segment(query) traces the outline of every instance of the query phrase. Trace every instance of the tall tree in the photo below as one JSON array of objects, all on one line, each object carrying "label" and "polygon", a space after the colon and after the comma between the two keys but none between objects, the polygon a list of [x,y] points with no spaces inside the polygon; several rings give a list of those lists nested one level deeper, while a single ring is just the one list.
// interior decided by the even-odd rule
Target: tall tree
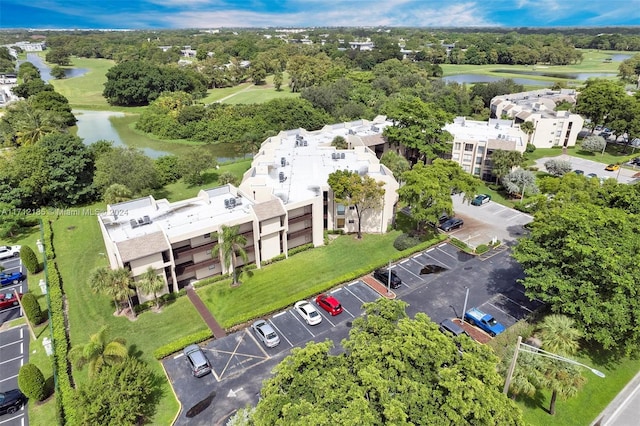
[{"label": "tall tree", "polygon": [[204,179],[204,175],[203,174],[207,169],[214,168],[217,164],[213,155],[209,150],[201,147],[196,147],[189,150],[178,159],[178,167],[183,178],[189,185],[197,185],[202,183]]},{"label": "tall tree", "polygon": [[402,156],[398,154],[392,150],[389,150],[384,153],[380,159],[381,163],[390,169],[397,181],[401,181],[404,172],[408,171],[410,169],[410,165],[408,161]]},{"label": "tall tree", "polygon": [[380,207],[385,192],[383,182],[379,182],[369,176],[360,176],[358,172],[346,170],[339,170],[330,174],[327,181],[329,185],[334,193],[335,201],[346,206],[354,206],[358,222],[358,226],[357,239],[362,238],[362,220],[364,213]]},{"label": "tall tree", "polygon": [[69,357],[78,369],[82,369],[84,365],[88,365],[89,369],[89,375],[94,376],[101,371],[103,367],[120,363],[126,359],[128,354],[128,350],[125,344],[125,340],[121,338],[116,338],[112,340],[108,340],[107,335],[107,326],[103,326],[98,332],[90,336],[89,342],[77,346],[73,346],[69,352]]},{"label": "tall tree", "polygon": [[22,146],[35,144],[46,135],[53,133],[57,133],[66,131],[66,124],[62,116],[54,112],[39,108],[29,100],[24,100],[9,106],[10,114],[16,116],[11,124],[15,133],[15,144]]},{"label": "tall tree", "polygon": [[244,248],[247,243],[246,237],[239,233],[239,226],[227,226],[221,225],[221,233],[212,233],[212,239],[217,239],[218,243],[211,249],[212,257],[221,259],[221,262],[227,270],[231,270],[233,280],[231,284],[235,286],[239,285],[237,270],[237,258],[239,255],[245,265],[248,261],[248,255]]},{"label": "tall tree", "polygon": [[304,348],[297,348],[276,367],[274,376],[266,381],[261,392],[261,399],[250,419],[256,424],[301,424],[322,419],[322,424],[426,424],[431,419],[438,419],[438,424],[499,424],[520,425],[524,423],[519,408],[500,391],[501,378],[496,371],[497,358],[489,348],[475,344],[465,336],[451,339],[439,332],[438,327],[423,313],[418,313],[413,320],[406,316],[406,303],[382,298],[375,302],[364,304],[365,315],[354,320],[348,339],[343,341],[344,353],[332,356],[332,342],[310,343]]},{"label": "tall tree", "polygon": [[598,79],[589,79],[577,98],[576,111],[590,121],[588,125],[592,130],[598,125],[604,124],[607,120],[609,114],[623,98],[627,96],[625,93],[622,85],[612,80]]},{"label": "tall tree", "polygon": [[492,174],[496,177],[496,183],[503,177],[512,171],[513,169],[522,165],[524,161],[523,154],[517,151],[503,150],[494,150],[490,157]]},{"label": "tall tree", "polygon": [[98,156],[95,165],[95,169],[94,183],[99,192],[103,194],[108,187],[114,184],[120,184],[125,186],[130,189],[135,196],[145,196],[153,189],[157,188],[159,184],[158,177],[158,173],[152,160],[140,151],[130,148],[114,147]]},{"label": "tall tree", "polygon": [[155,302],[156,308],[160,307],[159,306],[159,300],[157,294],[160,291],[166,286],[164,279],[150,266],[148,268],[138,281],[135,284],[143,293],[148,294],[153,294]]},{"label": "tall tree", "polygon": [[533,122],[528,121],[524,121],[520,126],[521,130],[527,135],[528,139],[527,138],[527,143],[530,143],[531,139],[531,135],[534,133],[535,129]]},{"label": "tall tree", "polygon": [[519,194],[522,198],[525,194],[533,195],[539,193],[539,189],[536,183],[536,177],[534,173],[528,170],[525,170],[521,168],[517,168],[502,178],[502,185],[509,194],[514,195]]},{"label": "tall tree", "polygon": [[416,220],[419,231],[427,223],[438,223],[438,219],[444,211],[451,215],[453,211],[452,193],[463,192],[465,200],[469,201],[475,194],[480,182],[477,178],[467,173],[454,161],[437,159],[430,166],[419,163],[415,164],[412,169],[402,174],[402,179],[405,183],[398,191],[400,200],[410,206],[412,217]]},{"label": "tall tree", "polygon": [[453,120],[453,115],[444,111],[433,104],[428,104],[416,97],[409,96],[395,99],[389,102],[384,109],[388,118],[394,122],[394,126],[387,126],[383,133],[390,143],[402,145],[409,151],[408,158],[412,162],[432,160],[450,151],[450,143],[454,138],[449,132],[443,129],[445,124]]}]

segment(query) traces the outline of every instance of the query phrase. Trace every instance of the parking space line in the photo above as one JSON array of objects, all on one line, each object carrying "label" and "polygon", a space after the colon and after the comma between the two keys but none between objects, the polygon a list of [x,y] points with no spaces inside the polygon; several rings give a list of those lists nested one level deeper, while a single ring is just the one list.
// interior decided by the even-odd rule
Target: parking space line
[{"label": "parking space line", "polygon": [[355,318],[355,315],[354,315],[343,306],[343,311],[347,312],[350,316],[351,315],[352,318]]},{"label": "parking space line", "polygon": [[[407,268],[403,267],[403,269],[404,269],[409,273],[420,280],[421,280],[423,279],[419,276],[415,274],[410,270]],[[406,262],[401,262],[404,263]]]},{"label": "parking space line", "polygon": [[275,324],[270,321],[271,326],[280,333],[278,334],[281,335],[287,342],[291,347],[295,347],[294,346],[284,334]]},{"label": "parking space line", "polygon": [[330,319],[330,315],[327,313],[322,311],[324,310],[318,307],[318,309],[316,309],[320,315],[330,323],[332,327],[335,327],[335,325]]},{"label": "parking space line", "polygon": [[16,375],[10,376],[6,378],[2,379],[0,379],[0,382],[2,382],[13,379],[14,378],[18,377],[17,373]]},{"label": "parking space line", "polygon": [[[439,252],[441,252],[455,260],[457,260],[456,257],[443,250],[439,250]],[[439,248],[442,246],[437,247]]]},{"label": "parking space line", "polygon": [[433,246],[431,249],[430,247],[427,251],[426,249],[426,253],[428,253],[435,250],[435,249]]},{"label": "parking space line", "polygon": [[[524,296],[528,297],[530,297],[526,295],[525,291],[521,290],[517,288],[515,288],[515,290],[523,294]],[[531,299],[529,300],[534,300],[542,304],[544,304],[544,302],[536,298]]]},{"label": "parking space line", "polygon": [[[21,425],[24,425],[24,413],[20,413],[15,416],[7,419],[5,420],[0,421],[0,424],[8,423],[9,422],[16,419],[21,418]],[[24,409],[24,405],[23,407],[18,411],[23,411]]]},{"label": "parking space line", "polygon": [[[359,297],[354,293],[347,288],[347,292],[348,291],[355,297],[363,303],[367,303]],[[350,285],[356,284],[354,283]]]},{"label": "parking space line", "polygon": [[17,340],[0,346],[0,349],[2,349],[6,347],[20,343],[22,343],[22,341],[21,340]]},{"label": "parking space line", "polygon": [[245,331],[256,344],[256,345],[262,352],[265,356],[267,358],[269,358],[270,357],[268,353],[264,350],[263,345],[258,342],[253,333],[248,331],[248,329],[245,329]]},{"label": "parking space line", "polygon": [[273,316],[273,318],[276,318],[285,314],[286,314],[287,311],[283,311]]},{"label": "parking space line", "polygon": [[426,256],[428,259],[433,260],[433,261],[442,265],[448,269],[449,270],[453,268],[449,266],[449,265],[442,261],[432,256]]},{"label": "parking space line", "polygon": [[184,352],[183,354],[182,352],[178,354],[173,357],[173,359],[178,359],[184,356]]},{"label": "parking space line", "polygon": [[439,248],[443,247],[447,245],[447,243],[444,243],[437,246]]},{"label": "parking space line", "polygon": [[312,337],[316,337],[315,336],[308,327],[311,327],[305,322],[304,322],[300,319],[298,314],[293,312],[294,311],[290,310],[292,317],[293,315],[296,319],[303,327]]},{"label": "parking space line", "polygon": [[494,305],[490,302],[487,302],[485,303],[500,311],[501,312],[517,321],[517,318],[511,315],[500,308]]},{"label": "parking space line", "polygon": [[2,361],[1,360],[0,365],[14,361],[20,359],[22,359],[22,356],[19,356],[8,360]]},{"label": "parking space line", "polygon": [[241,344],[244,340],[243,336],[240,336],[234,349],[233,352],[227,352],[225,353],[230,353],[231,355],[228,360],[221,373],[220,376],[223,376],[231,362],[235,355],[238,354],[237,350]]},{"label": "parking space line", "polygon": [[533,311],[527,308],[527,307],[522,305],[514,300],[505,295],[501,293],[502,297],[503,297],[512,303],[529,312],[530,313]]}]

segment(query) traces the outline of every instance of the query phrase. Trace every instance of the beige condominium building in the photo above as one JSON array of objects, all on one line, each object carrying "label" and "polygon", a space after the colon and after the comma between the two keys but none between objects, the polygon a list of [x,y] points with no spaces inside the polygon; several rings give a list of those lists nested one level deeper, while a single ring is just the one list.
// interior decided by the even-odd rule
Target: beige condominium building
[{"label": "beige condominium building", "polygon": [[451,159],[459,164],[467,172],[486,180],[491,180],[491,154],[496,150],[504,150],[524,152],[526,148],[526,141],[527,135],[511,120],[490,119],[489,121],[479,121],[469,120],[464,117],[456,117],[453,123],[446,124],[444,129],[453,135]]},{"label": "beige condominium building", "polygon": [[531,122],[534,126],[534,131],[529,137],[529,142],[537,148],[568,147],[575,146],[578,135],[584,125],[584,120],[580,115],[564,110],[556,111],[557,104],[563,103],[576,104],[577,94],[575,90],[571,89],[552,90],[547,88],[538,90],[497,96],[492,99],[490,107],[492,117],[512,119],[517,126],[524,122]]},{"label": "beige condominium building", "polygon": [[[219,253],[211,253],[218,241],[216,236],[223,226],[237,226],[248,242],[245,247],[249,262],[257,265],[305,244],[320,246],[324,244],[324,230],[357,231],[357,217],[352,207],[337,204],[327,183],[328,175],[338,170],[352,170],[384,183],[385,193],[379,209],[365,212],[362,218],[362,231],[369,233],[384,233],[390,224],[397,199],[398,184],[389,169],[382,165],[369,146],[383,145],[382,130],[391,123],[380,117],[372,121],[364,120],[327,126],[318,131],[295,130],[285,131],[264,141],[238,188],[228,185],[200,191],[196,197],[172,203],[165,199],[157,200],[151,196],[107,206],[107,211],[98,218],[111,268],[124,267],[130,269],[135,280],[151,266],[168,283],[165,292],[178,290],[193,281],[229,272],[221,263]],[[330,144],[336,136],[345,137],[348,149],[337,149]],[[152,296],[137,294],[140,302],[147,300]]]}]

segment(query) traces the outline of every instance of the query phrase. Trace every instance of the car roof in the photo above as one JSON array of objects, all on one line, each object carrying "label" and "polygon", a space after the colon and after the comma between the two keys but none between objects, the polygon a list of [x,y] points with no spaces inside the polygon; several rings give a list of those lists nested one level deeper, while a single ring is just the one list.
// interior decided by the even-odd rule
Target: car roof
[{"label": "car roof", "polygon": [[442,326],[457,335],[461,334],[465,332],[464,328],[457,324],[453,321],[449,319],[445,319],[439,324]]},{"label": "car roof", "polygon": [[259,320],[254,323],[254,326],[261,329],[265,334],[269,334],[271,332],[275,331],[273,328],[267,321],[263,320]]}]

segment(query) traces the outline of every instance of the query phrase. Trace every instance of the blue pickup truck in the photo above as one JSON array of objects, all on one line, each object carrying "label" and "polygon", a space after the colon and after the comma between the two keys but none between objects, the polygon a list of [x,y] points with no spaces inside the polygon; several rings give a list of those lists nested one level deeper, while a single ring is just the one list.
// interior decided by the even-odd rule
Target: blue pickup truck
[{"label": "blue pickup truck", "polygon": [[494,319],[491,315],[483,312],[476,308],[472,308],[465,313],[465,318],[467,322],[478,327],[493,337],[501,333],[505,330],[505,327]]},{"label": "blue pickup truck", "polygon": [[4,286],[12,284],[16,284],[24,279],[24,275],[20,272],[7,273],[1,272],[0,273],[0,286]]}]

